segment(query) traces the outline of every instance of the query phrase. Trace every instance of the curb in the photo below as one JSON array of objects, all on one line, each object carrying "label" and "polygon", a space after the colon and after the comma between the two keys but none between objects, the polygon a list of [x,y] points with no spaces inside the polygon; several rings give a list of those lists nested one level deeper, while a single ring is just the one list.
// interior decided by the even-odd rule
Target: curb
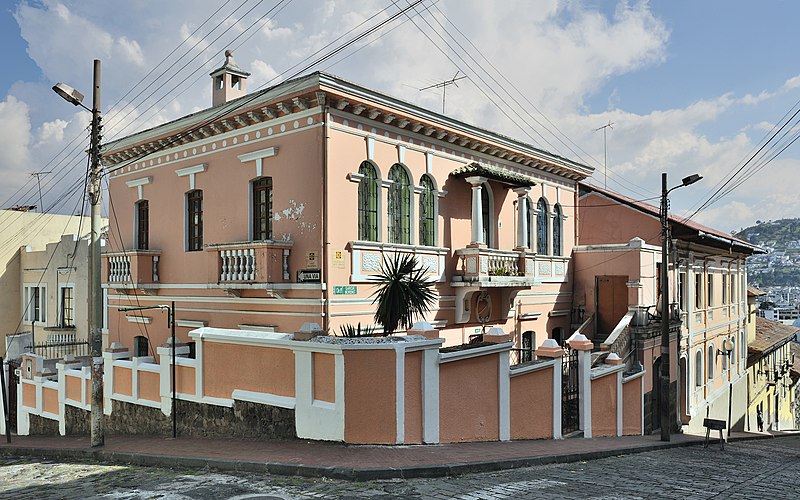
[{"label": "curb", "polygon": [[[705,439],[699,439],[680,442],[660,442],[651,445],[551,455],[513,458],[495,461],[426,465],[391,468],[358,468],[225,459],[189,457],[120,451],[110,451],[81,448],[64,448],[0,447],[0,456],[39,457],[50,459],[89,460],[105,463],[127,464],[141,466],[207,468],[224,471],[263,473],[285,476],[318,477],[355,481],[366,481],[384,479],[432,478],[454,476],[472,473],[490,472],[543,465],[594,460],[616,456],[642,453],[664,449],[702,445]],[[731,438],[729,442],[760,440],[785,436],[756,435]],[[719,441],[710,439],[710,446]]]}]

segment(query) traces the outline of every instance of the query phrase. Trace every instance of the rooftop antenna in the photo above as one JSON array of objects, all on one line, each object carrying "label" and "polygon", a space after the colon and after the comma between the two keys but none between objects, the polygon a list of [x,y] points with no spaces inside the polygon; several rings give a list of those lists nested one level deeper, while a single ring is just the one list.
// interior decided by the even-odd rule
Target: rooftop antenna
[{"label": "rooftop antenna", "polygon": [[607,189],[607,129],[613,129],[613,125],[614,123],[610,121],[606,124],[594,130],[596,131],[603,130],[604,146],[604,189]]},{"label": "rooftop antenna", "polygon": [[456,82],[465,78],[466,78],[466,75],[458,76],[461,71],[457,71],[453,78],[419,89],[419,91],[422,91],[435,88],[442,88],[442,113],[445,114],[446,92],[447,86],[452,85],[458,86]]},{"label": "rooftop antenna", "polygon": [[37,181],[38,190],[39,196],[39,202],[40,212],[44,212],[42,198],[41,185],[40,180],[41,176],[53,173],[50,171],[40,171],[38,172],[31,172],[30,175],[36,177]]}]

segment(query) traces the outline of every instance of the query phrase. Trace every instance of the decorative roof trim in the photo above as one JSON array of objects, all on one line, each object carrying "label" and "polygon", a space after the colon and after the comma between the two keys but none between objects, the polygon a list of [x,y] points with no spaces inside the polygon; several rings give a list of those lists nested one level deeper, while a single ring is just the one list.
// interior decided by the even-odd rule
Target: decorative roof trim
[{"label": "decorative roof trim", "polygon": [[454,177],[482,176],[500,182],[515,186],[534,186],[536,183],[533,177],[523,174],[510,171],[496,167],[473,162],[455,169],[449,174]]}]

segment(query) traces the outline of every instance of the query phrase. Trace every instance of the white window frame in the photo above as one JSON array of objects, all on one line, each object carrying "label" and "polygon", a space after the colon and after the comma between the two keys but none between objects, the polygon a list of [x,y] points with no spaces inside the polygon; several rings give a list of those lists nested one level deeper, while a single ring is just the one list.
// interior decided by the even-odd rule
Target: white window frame
[{"label": "white window frame", "polygon": [[25,323],[30,323],[34,320],[33,317],[34,308],[28,306],[32,299],[31,296],[31,290],[39,287],[39,309],[41,318],[36,320],[39,323],[47,324],[47,287],[46,283],[24,283],[22,302],[22,310]]}]

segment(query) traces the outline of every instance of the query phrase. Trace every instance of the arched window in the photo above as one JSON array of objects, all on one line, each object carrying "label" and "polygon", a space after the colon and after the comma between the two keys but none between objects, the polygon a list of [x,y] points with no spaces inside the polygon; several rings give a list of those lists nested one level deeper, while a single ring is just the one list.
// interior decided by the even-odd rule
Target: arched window
[{"label": "arched window", "polygon": [[481,186],[482,228],[483,232],[482,237],[484,243],[491,248],[492,245],[490,239],[491,233],[490,229],[491,221],[491,211],[489,193],[489,185],[485,183]]},{"label": "arched window", "polygon": [[714,376],[714,354],[715,352],[713,344],[708,347],[707,362],[707,376],[709,380],[713,380]]},{"label": "arched window", "polygon": [[549,212],[546,200],[544,198],[540,198],[537,205],[537,254],[549,255],[550,251],[548,243],[549,225]]},{"label": "arched window", "polygon": [[701,348],[696,351],[694,367],[695,367],[695,387],[702,387],[703,383],[703,368],[702,364],[703,358],[703,354]]},{"label": "arched window", "polygon": [[378,185],[377,172],[373,164],[367,161],[361,163],[359,169],[359,173],[363,176],[358,187],[358,202],[359,210],[358,229],[359,239],[363,241],[378,241]]},{"label": "arched window", "polygon": [[432,179],[427,175],[423,175],[420,180],[420,184],[422,191],[420,195],[419,204],[420,211],[419,216],[419,244],[426,246],[434,246],[436,243],[435,232],[436,210],[435,198],[436,193]]},{"label": "arched window", "polygon": [[267,240],[272,239],[272,181],[271,177],[262,177],[252,181],[252,222],[253,226],[252,230],[253,240]]},{"label": "arched window", "polygon": [[389,188],[388,195],[388,220],[389,242],[393,243],[410,244],[410,183],[408,175],[403,167],[396,163],[389,171],[389,179],[392,183]]},{"label": "arched window", "polygon": [[561,256],[563,252],[562,239],[563,226],[562,211],[560,204],[556,204],[554,207],[553,222],[553,250],[552,254],[555,256]]}]

